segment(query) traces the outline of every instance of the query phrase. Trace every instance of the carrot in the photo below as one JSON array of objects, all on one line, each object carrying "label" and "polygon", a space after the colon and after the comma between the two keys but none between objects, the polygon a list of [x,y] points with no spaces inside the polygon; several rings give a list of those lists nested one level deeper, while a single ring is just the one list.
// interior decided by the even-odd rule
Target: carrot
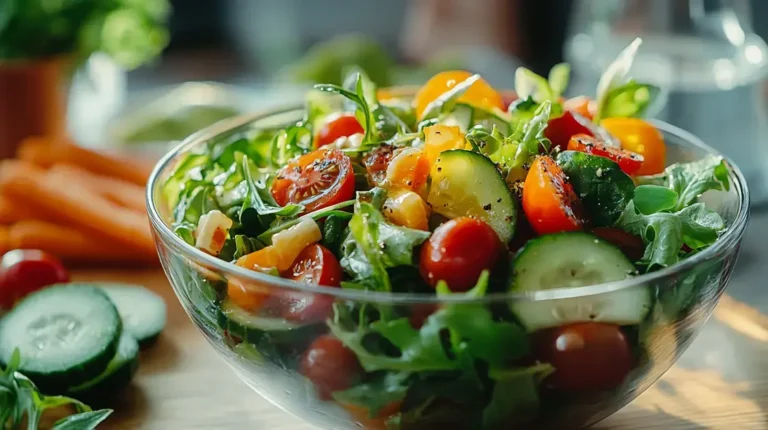
[{"label": "carrot", "polygon": [[36,220],[26,220],[14,224],[7,233],[8,241],[12,249],[37,249],[51,253],[67,261],[82,262],[111,262],[142,263],[157,262],[156,253],[139,252],[129,249],[109,238],[97,237],[90,233],[79,229]]},{"label": "carrot", "polygon": [[27,201],[40,207],[76,226],[88,231],[97,232],[116,241],[139,251],[153,253],[155,248],[145,215],[118,206],[87,188],[56,183],[55,179],[39,173],[39,168],[22,161],[14,160],[6,160],[0,164],[0,191],[16,199]]},{"label": "carrot", "polygon": [[60,184],[77,184],[97,193],[111,201],[123,207],[144,213],[146,210],[144,195],[144,188],[138,185],[119,179],[97,175],[75,165],[65,164],[56,164],[51,167],[47,173],[48,178]]},{"label": "carrot", "polygon": [[35,137],[26,139],[20,146],[17,155],[19,159],[47,168],[56,163],[65,163],[77,165],[94,173],[121,179],[143,186],[146,182],[151,171],[145,163],[135,161],[108,155],[81,147],[66,140],[49,140],[45,138]]}]

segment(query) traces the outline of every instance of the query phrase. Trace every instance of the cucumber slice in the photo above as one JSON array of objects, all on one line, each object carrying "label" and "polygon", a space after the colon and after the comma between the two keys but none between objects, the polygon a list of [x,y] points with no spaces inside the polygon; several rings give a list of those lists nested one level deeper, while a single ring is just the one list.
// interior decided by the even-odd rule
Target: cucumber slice
[{"label": "cucumber slice", "polygon": [[167,317],[167,311],[165,302],[159,295],[139,285],[123,284],[98,284],[116,306],[123,322],[123,329],[129,333],[143,346],[150,344],[157,338],[165,326]]},{"label": "cucumber slice", "polygon": [[130,384],[139,366],[139,343],[132,335],[124,331],[120,338],[116,354],[109,363],[105,371],[95,378],[82,384],[70,388],[68,391],[72,396],[82,400],[86,399],[91,400],[101,400],[112,397]]},{"label": "cucumber slice", "polygon": [[[579,232],[570,232],[543,236],[532,240],[525,245],[514,260],[514,279],[510,291],[517,292],[529,292],[560,288],[569,288],[592,285],[625,279],[635,272],[636,268],[619,249],[591,234]],[[511,304],[512,310],[526,328],[530,331],[572,323],[593,321],[625,325],[639,324],[649,312],[652,300],[651,291],[645,285],[632,288],[583,297],[541,301],[516,301]]]},{"label": "cucumber slice", "polygon": [[79,284],[60,284],[39,291],[27,297],[0,321],[0,360],[6,364],[17,347],[22,357],[19,371],[31,379],[47,393],[83,383],[97,376],[104,371],[116,352],[122,329],[121,319],[116,308],[103,291],[91,285]]},{"label": "cucumber slice", "polygon": [[495,127],[503,134],[507,135],[511,133],[511,118],[504,112],[499,110],[497,111],[489,111],[476,108],[474,113],[472,126],[475,126],[479,125],[490,131]]},{"label": "cucumber slice", "polygon": [[451,112],[441,115],[438,122],[440,124],[450,126],[458,126],[464,134],[473,126],[473,119],[475,112],[475,108],[466,104],[457,104]]},{"label": "cucumber slice", "polygon": [[326,330],[325,324],[311,324],[303,325],[290,322],[280,318],[272,318],[254,315],[238,306],[227,299],[221,304],[220,323],[230,334],[241,338],[251,343],[256,344],[266,342],[278,345],[285,345],[304,344]]},{"label": "cucumber slice", "polygon": [[495,230],[501,240],[506,243],[511,239],[514,233],[517,214],[517,206],[515,198],[493,162],[484,155],[465,150],[450,150],[441,153],[432,168],[430,175],[431,181],[427,200],[434,212],[449,218],[464,216],[471,216],[486,222]]}]

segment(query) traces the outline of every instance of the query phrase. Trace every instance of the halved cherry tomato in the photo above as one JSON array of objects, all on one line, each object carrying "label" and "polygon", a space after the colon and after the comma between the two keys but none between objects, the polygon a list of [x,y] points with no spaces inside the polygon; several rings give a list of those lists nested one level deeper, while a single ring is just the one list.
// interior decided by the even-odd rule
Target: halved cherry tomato
[{"label": "halved cherry tomato", "polygon": [[[293,265],[282,277],[303,283],[328,287],[339,287],[342,277],[342,270],[338,261],[331,251],[318,244],[313,244],[306,247],[295,260]],[[305,323],[311,323],[324,321],[332,315],[333,297],[319,293],[288,292],[281,297],[279,305],[281,316],[290,321]]]},{"label": "halved cherry tomato", "polygon": [[364,156],[363,163],[368,174],[369,182],[373,185],[380,185],[385,181],[387,173],[387,169],[391,161],[395,155],[394,153],[395,149],[392,145],[381,145]]},{"label": "halved cherry tomato", "polygon": [[627,232],[619,228],[611,227],[600,227],[592,230],[593,234],[611,243],[623,251],[631,261],[637,261],[643,258],[645,249],[645,245],[643,241],[640,237]]},{"label": "halved cherry tomato", "polygon": [[352,199],[354,195],[355,182],[351,162],[348,156],[339,150],[331,149],[319,149],[303,156],[291,162],[278,171],[276,178],[272,185],[271,191],[275,200],[279,205],[284,206],[290,203],[297,203],[305,206],[305,212],[311,212],[318,209]]},{"label": "halved cherry tomato", "polygon": [[622,170],[629,175],[635,174],[641,167],[644,160],[643,156],[623,149],[606,146],[597,139],[589,135],[583,134],[572,136],[568,143],[567,149],[577,151],[610,159],[616,162]]},{"label": "halved cherry tomato", "polygon": [[666,165],[666,147],[663,136],[659,130],[651,124],[640,119],[634,118],[606,118],[600,122],[600,125],[619,140],[623,148],[627,150],[641,155],[644,159],[640,168],[634,173],[637,175],[651,175],[663,172]]},{"label": "halved cherry tomato", "polygon": [[533,350],[537,360],[551,364],[555,370],[544,382],[553,389],[568,392],[578,392],[613,389],[622,383],[633,367],[633,359],[630,346],[620,327],[616,325],[595,323],[579,323],[566,326],[543,330],[533,334]]},{"label": "halved cherry tomato", "polygon": [[437,228],[422,249],[420,257],[420,269],[423,279],[434,288],[441,279],[446,282],[451,291],[466,291],[474,286],[482,271],[493,267],[499,255],[501,244],[499,237],[493,229],[485,222],[470,217],[460,217],[448,221]]},{"label": "halved cherry tomato", "polygon": [[559,147],[561,150],[565,150],[571,137],[578,134],[584,134],[590,136],[595,136],[589,126],[589,121],[582,117],[569,111],[565,111],[562,116],[556,118],[550,119],[547,126],[544,131],[545,137],[551,141],[553,146]]},{"label": "halved cherry tomato", "polygon": [[30,294],[52,284],[69,282],[69,275],[60,260],[54,256],[39,250],[29,250],[15,249],[4,254],[0,263],[0,309],[9,309],[18,301]]},{"label": "halved cherry tomato", "polygon": [[324,399],[330,399],[333,392],[345,390],[351,387],[362,371],[360,364],[354,352],[344,346],[340,340],[330,335],[323,335],[313,341],[303,355],[300,365],[300,373],[311,381],[317,389],[319,396]]},{"label": "halved cherry tomato", "polygon": [[345,113],[337,116],[330,117],[323,127],[320,129],[315,137],[315,147],[319,148],[332,143],[342,137],[348,137],[358,133],[364,133],[364,130],[358,121],[354,113]]},{"label": "halved cherry tomato", "polygon": [[588,97],[584,96],[579,96],[567,100],[563,103],[563,107],[566,111],[570,111],[578,114],[586,118],[591,121],[593,118],[597,107],[596,102]]},{"label": "halved cherry tomato", "polygon": [[[419,89],[413,100],[417,118],[421,119],[424,112],[429,104],[441,95],[463,81],[472,76],[472,73],[465,71],[447,71],[436,74],[428,82]],[[493,108],[504,109],[504,104],[501,95],[495,90],[484,80],[480,79],[471,86],[457,102],[466,103],[483,109],[490,110]]]},{"label": "halved cherry tomato", "polygon": [[581,230],[583,225],[580,202],[572,187],[567,181],[563,171],[550,156],[540,156],[533,161],[523,186],[522,206],[527,219],[534,231],[540,235],[566,231]]}]

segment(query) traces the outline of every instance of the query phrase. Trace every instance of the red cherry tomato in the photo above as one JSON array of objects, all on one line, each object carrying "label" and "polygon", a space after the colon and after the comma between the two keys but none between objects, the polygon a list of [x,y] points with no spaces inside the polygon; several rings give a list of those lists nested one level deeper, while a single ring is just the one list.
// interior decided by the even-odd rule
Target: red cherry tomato
[{"label": "red cherry tomato", "polygon": [[581,214],[581,208],[579,200],[572,187],[567,181],[563,171],[550,156],[542,156],[535,159],[531,166],[523,186],[522,206],[528,222],[536,233],[541,235],[566,231],[574,231],[582,229],[583,224]]},{"label": "red cherry tomato", "polygon": [[618,325],[591,323],[580,323],[541,331],[533,334],[533,348],[535,356],[539,361],[551,364],[555,370],[547,379],[545,383],[557,390],[569,392],[577,392],[613,389],[622,383],[633,367],[633,359],[628,341]]},{"label": "red cherry tomato", "polygon": [[0,262],[0,308],[7,309],[11,308],[16,302],[29,294],[52,284],[68,282],[70,276],[59,259],[40,250],[25,250],[17,249],[5,253]]},{"label": "red cherry tomato", "polygon": [[305,211],[309,212],[354,198],[355,184],[351,161],[348,156],[338,150],[332,149],[328,150],[320,149],[302,156],[288,164],[278,171],[276,178],[272,185],[271,192],[276,202],[282,206],[292,203],[297,203],[305,206]]},{"label": "red cherry tomato", "polygon": [[495,263],[498,257],[501,245],[500,240],[494,230],[485,222],[470,217],[460,217],[439,225],[422,249],[420,257],[420,267],[421,275],[427,283],[434,287],[441,280],[445,281],[452,291],[465,291],[473,287],[482,271],[491,268]]},{"label": "red cherry tomato", "polygon": [[342,137],[348,137],[358,133],[364,133],[364,129],[359,123],[354,113],[346,113],[331,117],[318,132],[315,138],[315,147],[319,148],[332,143]]},{"label": "red cherry tomato", "polygon": [[355,353],[344,346],[340,340],[330,335],[324,335],[315,339],[303,355],[300,365],[300,373],[312,382],[317,389],[319,396],[324,399],[330,399],[333,392],[345,390],[351,387],[362,371]]},{"label": "red cherry tomato", "polygon": [[[289,270],[282,277],[304,283],[329,287],[339,287],[342,277],[342,269],[336,257],[326,248],[318,244],[314,244],[306,247],[299,255]],[[281,316],[290,321],[305,323],[324,321],[332,315],[333,297],[318,293],[309,293],[291,292],[281,298]]]},{"label": "red cherry tomato", "polygon": [[387,169],[394,155],[394,147],[390,145],[381,145],[373,150],[363,158],[363,163],[368,174],[369,181],[375,185],[380,185],[385,181],[387,173]]},{"label": "red cherry tomato", "polygon": [[550,119],[547,126],[544,131],[544,135],[552,142],[553,147],[557,146],[563,151],[568,145],[569,139],[576,134],[585,134],[589,136],[595,136],[589,125],[589,120],[576,113],[567,110],[563,115],[557,118]]},{"label": "red cherry tomato", "polygon": [[589,135],[579,134],[571,137],[567,145],[567,149],[581,152],[610,159],[618,164],[622,171],[629,175],[635,174],[641,167],[644,160],[644,156],[623,149],[606,146],[597,139]]},{"label": "red cherry tomato", "polygon": [[411,305],[411,313],[409,319],[410,323],[413,328],[420,329],[424,324],[429,317],[439,309],[438,305],[434,304],[426,303],[417,304]]},{"label": "red cherry tomato", "polygon": [[618,228],[606,227],[592,229],[593,234],[611,243],[623,251],[631,261],[638,261],[644,256],[645,245],[643,241],[640,237],[627,232]]}]

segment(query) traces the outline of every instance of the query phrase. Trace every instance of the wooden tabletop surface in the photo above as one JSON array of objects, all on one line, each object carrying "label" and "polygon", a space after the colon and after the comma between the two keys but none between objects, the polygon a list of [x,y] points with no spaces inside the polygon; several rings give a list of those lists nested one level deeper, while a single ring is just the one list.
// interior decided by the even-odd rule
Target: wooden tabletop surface
[{"label": "wooden tabletop surface", "polygon": [[[724,297],[698,337],[678,363],[653,387],[631,404],[594,428],[602,430],[660,429],[768,429],[768,284],[767,255],[762,243],[768,235],[768,216],[764,215],[752,221],[735,276]],[[169,311],[167,328],[154,348],[142,352],[140,370],[132,386],[114,406],[115,413],[103,427],[109,429],[242,429],[308,430],[313,428],[273,406],[245,385],[214,352],[184,313],[162,272],[158,270],[133,271],[121,270],[86,270],[75,273],[77,280],[104,280],[140,283],[160,293],[167,300]]]}]

